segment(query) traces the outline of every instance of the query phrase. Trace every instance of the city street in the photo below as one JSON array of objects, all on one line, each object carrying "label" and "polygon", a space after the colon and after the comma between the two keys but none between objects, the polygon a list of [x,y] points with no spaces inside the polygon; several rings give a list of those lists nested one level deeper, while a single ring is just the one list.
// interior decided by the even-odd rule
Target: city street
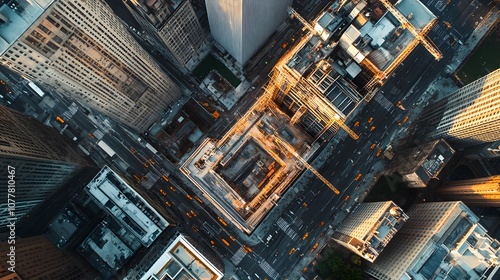
[{"label": "city street", "polygon": [[[439,17],[437,23],[428,36],[437,45],[443,56],[439,62],[420,44],[414,50],[393,73],[370,102],[362,104],[346,124],[361,137],[357,142],[342,132],[321,147],[322,151],[311,164],[339,190],[340,194],[336,195],[309,171],[304,171],[302,175],[290,188],[250,237],[239,231],[209,208],[200,192],[188,186],[189,182],[177,171],[178,167],[146,147],[144,140],[138,141],[138,136],[118,126],[99,129],[105,132],[101,139],[118,154],[110,159],[97,145],[97,139],[87,136],[87,132],[95,131],[96,126],[79,111],[67,120],[71,126],[80,128],[89,146],[93,148],[91,155],[100,154],[108,163],[123,162],[131,176],[142,180],[149,171],[160,177],[148,191],[152,199],[171,213],[178,225],[194,238],[212,247],[225,262],[227,276],[242,279],[298,279],[305,267],[311,263],[335,229],[363,199],[376,180],[378,173],[389,163],[380,153],[392,143],[403,137],[407,128],[434,92],[426,92],[429,86],[435,79],[445,75],[444,71],[451,62],[456,50],[466,44],[468,39],[492,6],[487,6],[479,1],[453,1],[443,9],[441,0],[423,0],[424,4]],[[267,75],[281,55],[289,48],[293,41],[290,37],[299,38],[303,30],[294,20],[288,27],[276,33],[273,39],[274,45],[264,49],[262,55],[257,56],[251,68],[247,69],[255,87],[230,111],[224,112],[207,134],[212,137],[220,136],[249,108],[261,92],[261,88],[267,81]],[[303,14],[310,15],[320,10],[318,0],[312,0],[304,5]],[[59,104],[56,111],[63,111],[71,104]],[[395,105],[400,101],[405,110]],[[283,42],[289,42],[284,48]]]},{"label": "city street", "polygon": [[[384,149],[397,137],[402,137],[408,125],[418,115],[411,110],[414,103],[420,103],[414,110],[419,111],[424,105],[420,99],[430,83],[440,75],[452,58],[455,51],[460,45],[459,40],[465,41],[475,28],[475,22],[487,13],[491,7],[486,7],[477,3],[470,8],[468,1],[454,1],[452,5],[441,12],[434,10],[440,18],[436,27],[430,32],[429,36],[439,48],[444,57],[438,63],[423,46],[418,46],[408,57],[381,89],[376,98],[366,105],[350,123],[352,128],[361,137],[357,142],[347,137],[333,145],[333,149],[325,149],[323,153],[330,152],[320,172],[341,191],[341,195],[336,196],[317,179],[313,178],[288,206],[278,219],[266,228],[267,233],[260,244],[254,246],[254,255],[248,255],[236,263],[237,259],[232,261],[245,272],[240,275],[250,275],[252,279],[284,279],[292,269],[300,272],[314,257],[319,248],[312,249],[332,223],[334,228],[348,214],[346,210],[352,211],[352,206],[357,198],[364,194],[365,189],[371,184],[377,171],[382,170],[387,160],[376,156],[379,149]],[[394,106],[400,100],[406,111]],[[449,36],[455,36],[459,39],[454,43],[450,43]],[[360,121],[359,127],[352,127],[355,121]],[[446,28],[445,21],[454,28]],[[376,148],[371,149],[372,144],[376,144]],[[359,173],[362,177],[355,181]],[[368,123],[369,118],[373,118],[372,122]],[[302,259],[300,266],[296,263]],[[331,220],[337,216],[338,220]],[[408,119],[404,122],[406,115]],[[457,17],[458,12],[461,16]]]},{"label": "city street", "polygon": [[[324,245],[328,236],[354,208],[356,204],[361,202],[367,188],[374,183],[374,177],[387,163],[378,150],[385,150],[392,141],[403,136],[407,127],[416,116],[418,111],[425,105],[421,98],[431,82],[439,76],[450,62],[454,53],[470,36],[476,27],[476,22],[492,8],[480,4],[470,5],[465,0],[455,1],[441,12],[433,6],[435,1],[430,0],[430,9],[439,16],[437,24],[429,34],[444,56],[440,61],[435,61],[425,48],[419,45],[396,70],[372,101],[362,106],[348,124],[361,138],[356,141],[348,137],[341,137],[328,143],[316,160],[319,172],[342,192],[337,196],[308,171],[288,192],[288,199],[282,198],[278,203],[281,212],[275,215],[271,214],[250,237],[221,222],[216,214],[198,197],[184,185],[185,181],[176,178],[175,166],[163,159],[163,167],[143,165],[146,161],[158,157],[146,148],[137,144],[137,140],[120,128],[115,129],[103,138],[140,177],[154,168],[158,174],[166,175],[163,168],[172,173],[168,183],[161,179],[151,188],[152,197],[172,213],[189,234],[214,248],[219,255],[224,258],[229,270],[232,263],[237,278],[244,279],[295,279],[312,260]],[[226,112],[208,134],[215,135],[222,133],[234,122],[233,116],[245,111],[253,102],[254,98],[245,98],[230,112]],[[251,72],[267,75],[280,55],[263,56],[256,64]],[[262,77],[254,84],[256,89],[252,90],[252,96],[256,96],[267,79]],[[277,43],[268,54],[284,50]],[[276,38],[281,42],[288,39],[283,35],[291,32],[284,32]],[[406,111],[394,106],[400,100]],[[131,153],[130,148],[136,149],[136,154]],[[354,127],[354,123],[359,121],[359,126]],[[470,18],[465,21],[459,18]]]},{"label": "city street", "polygon": [[494,190],[499,160],[497,142],[499,76],[500,0],[360,0],[226,1],[221,0],[159,1],[13,1],[0,3],[0,103],[5,130],[0,138],[0,154],[8,172],[7,228],[11,254],[4,255],[4,278],[128,279],[289,280],[407,278],[497,279],[500,218],[495,207]]}]

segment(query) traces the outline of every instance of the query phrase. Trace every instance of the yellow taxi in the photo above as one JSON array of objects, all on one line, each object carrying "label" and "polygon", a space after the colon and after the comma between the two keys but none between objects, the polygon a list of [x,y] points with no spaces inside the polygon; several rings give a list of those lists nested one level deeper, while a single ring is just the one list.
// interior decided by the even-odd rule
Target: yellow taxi
[{"label": "yellow taxi", "polygon": [[357,181],[363,176],[361,175],[363,174],[359,173],[354,180]]}]

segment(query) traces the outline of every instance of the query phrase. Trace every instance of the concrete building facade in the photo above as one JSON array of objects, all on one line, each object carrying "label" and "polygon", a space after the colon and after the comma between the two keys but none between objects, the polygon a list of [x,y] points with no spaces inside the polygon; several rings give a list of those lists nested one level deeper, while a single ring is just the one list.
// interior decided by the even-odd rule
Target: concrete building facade
[{"label": "concrete building facade", "polygon": [[452,93],[447,97],[436,102],[423,110],[416,124],[420,128],[415,130],[429,139],[434,139],[443,138],[450,142],[453,146],[460,148],[483,143],[496,141],[500,140],[500,132],[498,125],[500,118],[500,68],[496,70]]},{"label": "concrete building facade", "polygon": [[214,39],[226,50],[234,57],[239,64],[244,65],[266,41],[269,37],[287,17],[287,7],[291,5],[292,1],[288,0],[263,1],[261,0],[205,0],[211,33]]},{"label": "concrete building facade", "polygon": [[77,280],[94,279],[97,275],[89,266],[78,260],[74,257],[63,252],[54,245],[44,236],[36,236],[27,238],[17,239],[15,246],[15,272],[8,270],[9,266],[9,256],[6,255],[10,250],[11,245],[6,242],[0,243],[0,250],[7,253],[0,255],[1,265],[6,270],[4,274],[0,270],[0,279],[42,279],[65,280]]},{"label": "concrete building facade", "polygon": [[458,200],[462,201],[469,206],[490,207],[500,207],[500,175],[495,175],[495,176],[447,182],[438,189],[436,191],[441,198],[445,200]]},{"label": "concrete building facade", "polygon": [[[55,129],[46,126],[31,117],[5,107],[0,106],[0,166],[5,184],[6,199],[0,202],[0,232],[7,230],[6,226],[9,222],[8,218],[16,218],[18,222],[34,208],[40,204],[72,179],[74,175],[84,168],[93,165],[77,153],[76,148],[71,145],[68,140],[59,134]],[[9,171],[13,172],[11,177],[15,192],[12,198],[15,202],[15,207],[13,215],[9,215],[9,210],[7,196],[7,184],[9,179],[7,176]]]},{"label": "concrete building facade", "polygon": [[138,44],[103,0],[91,1],[63,0],[52,1],[46,0],[24,1],[8,5],[6,1],[0,7],[0,17],[5,23],[0,26],[0,61],[3,65],[32,80],[77,100],[117,120],[138,131],[146,130],[158,117],[166,107],[180,96],[181,91],[146,51]]},{"label": "concrete building facade", "polygon": [[135,18],[146,31],[159,51],[161,51],[176,66],[184,73],[192,71],[197,64],[203,59],[210,49],[204,33],[193,8],[189,0],[177,1],[171,1],[161,0],[152,2],[141,0],[128,0],[125,4]]},{"label": "concrete building facade", "polygon": [[332,237],[335,241],[367,260],[371,262],[375,261],[378,256],[393,237],[406,221],[409,217],[394,202],[390,201],[383,202],[361,203],[349,217],[336,231]]},{"label": "concrete building facade", "polygon": [[498,241],[490,237],[485,229],[478,223],[479,219],[463,202],[456,201],[452,202],[438,202],[420,203],[411,207],[408,212],[409,219],[398,232],[374,263],[366,272],[370,275],[380,280],[441,279],[488,279],[496,273],[499,267],[500,245]]}]

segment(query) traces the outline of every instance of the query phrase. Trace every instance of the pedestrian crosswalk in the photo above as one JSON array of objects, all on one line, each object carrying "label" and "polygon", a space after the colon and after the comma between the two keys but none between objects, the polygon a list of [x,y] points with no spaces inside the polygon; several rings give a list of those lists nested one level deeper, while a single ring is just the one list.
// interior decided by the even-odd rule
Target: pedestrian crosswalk
[{"label": "pedestrian crosswalk", "polygon": [[285,233],[294,241],[296,241],[298,239],[298,235],[293,229],[289,228],[288,229]]},{"label": "pedestrian crosswalk", "polygon": [[244,248],[240,248],[231,258],[231,262],[236,266],[239,264],[246,254],[243,249]]},{"label": "pedestrian crosswalk", "polygon": [[291,227],[290,229],[290,224],[282,218],[279,218],[277,222],[277,224],[281,230],[282,230],[294,241],[296,241],[298,239],[298,235]]},{"label": "pedestrian crosswalk", "polygon": [[277,279],[279,275],[276,271],[268,262],[263,259],[262,258],[259,262],[258,261],[259,265],[269,277],[273,279]]},{"label": "pedestrian crosswalk", "polygon": [[301,227],[303,224],[303,220],[299,218],[297,218],[294,220],[294,224],[299,228],[301,228]]},{"label": "pedestrian crosswalk", "polygon": [[284,231],[286,231],[289,227],[289,223],[284,220],[284,219],[280,217],[277,221],[277,225]]},{"label": "pedestrian crosswalk", "polygon": [[388,100],[385,97],[382,93],[379,93],[375,95],[374,99],[387,111],[389,111],[393,109],[394,105]]}]

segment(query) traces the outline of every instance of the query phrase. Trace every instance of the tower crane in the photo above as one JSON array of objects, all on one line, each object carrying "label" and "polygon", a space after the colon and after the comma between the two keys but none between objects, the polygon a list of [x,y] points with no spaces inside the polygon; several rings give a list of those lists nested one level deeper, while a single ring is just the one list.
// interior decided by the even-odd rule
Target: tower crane
[{"label": "tower crane", "polygon": [[340,117],[337,113],[331,121],[331,122],[327,124],[319,134],[320,135],[324,133],[324,131],[328,130],[332,125],[336,123],[337,124],[345,131],[347,132],[352,139],[357,140],[359,139],[359,136],[346,125],[345,124],[340,118]]},{"label": "tower crane", "polygon": [[281,83],[280,76],[280,70],[276,69],[285,65],[288,61],[299,49],[305,45],[310,38],[311,34],[303,38],[277,61],[275,66],[271,73],[272,73],[271,77],[268,82],[264,88],[264,92],[254,104],[248,109],[246,113],[239,118],[234,126],[221,137],[217,142],[216,147],[220,147],[222,145],[239,129],[243,128],[245,124],[252,115],[254,111],[260,111],[268,105],[274,94],[276,90],[278,90]]},{"label": "tower crane", "polygon": [[433,55],[436,60],[440,60],[442,58],[442,54],[440,52],[425,36],[425,34],[418,32],[405,16],[400,13],[388,0],[379,0],[390,13],[401,23],[402,27],[408,30],[415,38],[419,40],[426,49]]},{"label": "tower crane", "polygon": [[297,159],[309,170],[326,185],[336,194],[340,194],[340,191],[336,188],[313,167],[307,163],[307,161],[300,156],[291,145],[290,146],[287,142],[282,140],[279,136],[275,135],[271,135],[277,144],[281,145],[287,152],[289,152]]},{"label": "tower crane", "polygon": [[[357,134],[344,124],[343,120],[336,114],[331,118],[322,131],[321,134],[328,129],[335,123],[336,123],[348,133],[354,140],[358,140],[360,138]],[[291,7],[288,7],[289,14],[292,18],[296,18],[309,30],[311,34],[307,36],[307,41],[304,40],[305,38],[302,39],[302,45],[310,39],[311,35],[320,35],[309,22],[305,19]],[[307,106],[303,104],[292,118],[291,121],[292,124],[296,123],[300,118],[307,110]],[[375,65],[371,64],[375,68],[377,77],[381,76],[385,77],[383,72],[378,69]],[[304,103],[308,103],[308,98],[301,97],[303,98],[298,98]],[[328,103],[321,94],[317,94],[318,98]],[[347,0],[341,0],[339,3],[339,7],[343,6]],[[283,67],[281,64],[276,67]],[[290,75],[285,73],[281,73],[284,75]],[[286,90],[290,90],[289,86]],[[312,89],[311,87],[311,91],[316,92]],[[316,106],[309,106],[313,108]],[[286,72],[285,70],[280,72]],[[289,77],[289,79],[293,77]],[[279,86],[279,84],[275,86]]]},{"label": "tower crane", "polygon": [[288,10],[288,12],[291,18],[295,18],[299,20],[313,35],[319,35],[318,31],[315,30],[313,26],[298,13],[291,7],[289,5]]},{"label": "tower crane", "polygon": [[347,1],[348,0],[340,0],[338,1],[338,5],[333,11],[334,13],[338,13],[343,6],[344,6]]}]

